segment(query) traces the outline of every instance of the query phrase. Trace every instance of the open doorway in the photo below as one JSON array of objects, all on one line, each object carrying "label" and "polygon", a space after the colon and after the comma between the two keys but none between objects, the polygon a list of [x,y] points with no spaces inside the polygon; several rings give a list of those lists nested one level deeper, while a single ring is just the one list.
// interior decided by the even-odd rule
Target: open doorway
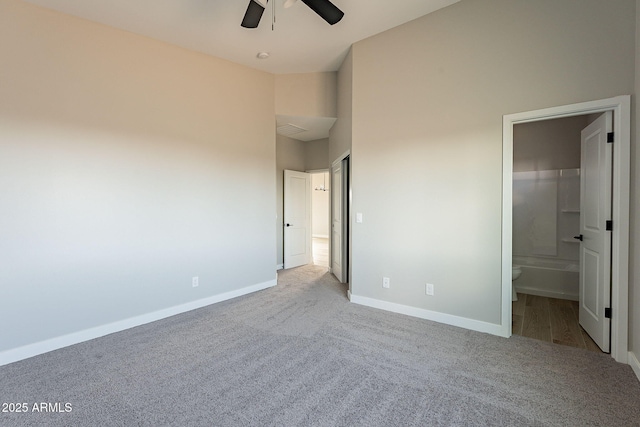
[{"label": "open doorway", "polygon": [[312,229],[312,254],[313,264],[324,267],[329,268],[329,239],[330,221],[329,217],[330,209],[330,176],[328,171],[315,171],[311,173],[312,189],[311,203],[312,209],[311,217]]},{"label": "open doorway", "polygon": [[[580,307],[600,304],[609,306],[608,291],[605,298],[589,298],[590,293],[584,293],[585,286],[580,286],[581,273],[585,268],[582,255],[587,244],[578,238],[582,234],[581,225],[585,217],[584,201],[589,201],[599,188],[589,188],[582,194],[581,181],[594,170],[592,163],[582,164],[582,159],[590,155],[589,145],[583,152],[582,134],[603,114],[583,115],[520,123],[513,126],[513,250],[512,334],[594,351],[609,351],[608,328],[605,334],[590,324],[584,325],[592,313],[600,323],[609,320],[597,314],[604,311],[594,308],[580,316]],[[611,259],[610,252],[607,257],[600,257],[604,265],[600,271],[609,271]],[[610,215],[610,192],[601,213]],[[603,280],[596,284],[608,287],[610,283]],[[597,336],[600,346],[592,339],[591,335]],[[610,189],[609,179],[604,178],[604,183]],[[590,257],[585,260],[587,264],[594,258]],[[601,136],[606,144],[606,134]],[[611,150],[611,144],[603,148]],[[610,164],[610,156],[606,156]]]},{"label": "open doorway", "polygon": [[505,336],[510,336],[512,332],[512,284],[513,229],[514,127],[520,124],[559,118],[613,112],[612,126],[615,137],[615,147],[613,155],[611,220],[615,226],[611,231],[611,289],[609,314],[611,321],[611,354],[618,362],[627,363],[628,293],[628,250],[629,228],[629,188],[630,112],[630,96],[620,96],[615,98],[508,115],[503,117],[503,194],[502,289],[502,329]]}]

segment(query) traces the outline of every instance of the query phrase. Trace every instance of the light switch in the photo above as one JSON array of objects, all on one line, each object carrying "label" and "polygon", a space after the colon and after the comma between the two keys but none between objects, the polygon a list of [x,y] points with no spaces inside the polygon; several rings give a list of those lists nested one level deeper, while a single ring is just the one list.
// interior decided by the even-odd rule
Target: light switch
[{"label": "light switch", "polygon": [[357,223],[361,223],[363,222],[363,218],[362,213],[356,213],[356,221]]}]

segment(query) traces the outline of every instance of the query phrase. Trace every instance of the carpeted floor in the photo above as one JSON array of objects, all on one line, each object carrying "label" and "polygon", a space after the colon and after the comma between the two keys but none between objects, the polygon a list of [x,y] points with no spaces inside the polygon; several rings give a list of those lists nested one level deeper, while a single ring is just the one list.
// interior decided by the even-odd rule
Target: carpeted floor
[{"label": "carpeted floor", "polygon": [[[321,267],[309,266],[280,272],[279,285],[274,288],[25,360],[0,368],[0,403],[28,403],[28,413],[0,413],[0,426],[42,425],[58,426],[440,426],[640,426],[640,384],[629,366],[618,364],[606,355],[515,336],[510,340],[351,304],[346,300],[346,289]],[[58,411],[68,402],[72,412],[32,412],[35,402],[59,403]]]}]

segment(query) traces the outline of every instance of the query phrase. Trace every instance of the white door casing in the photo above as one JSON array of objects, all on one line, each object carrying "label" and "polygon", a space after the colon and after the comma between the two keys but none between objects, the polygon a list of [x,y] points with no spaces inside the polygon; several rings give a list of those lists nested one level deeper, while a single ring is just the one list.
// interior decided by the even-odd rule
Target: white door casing
[{"label": "white door casing", "polygon": [[628,343],[629,317],[629,225],[630,189],[631,95],[621,95],[616,97],[511,114],[503,116],[503,183],[502,201],[502,302],[500,330],[492,333],[506,337],[511,336],[512,316],[511,292],[512,288],[512,214],[513,144],[513,128],[516,124],[543,120],[613,111],[613,129],[615,136],[613,155],[612,210],[613,229],[612,233],[611,298],[613,308],[611,318],[611,357],[621,363],[628,363],[629,358]]},{"label": "white door casing", "polygon": [[332,211],[331,220],[332,224],[331,231],[331,266],[332,272],[341,283],[344,283],[342,267],[343,254],[342,251],[342,232],[343,228],[342,221],[342,182],[343,178],[342,163],[336,163],[332,169],[332,181],[331,185],[332,191]]},{"label": "white door casing", "polygon": [[607,135],[612,129],[612,112],[605,112],[581,132],[581,175],[580,254],[580,263],[579,314],[580,324],[604,352],[610,352],[610,319],[605,316],[605,308],[610,308],[611,298],[611,231],[607,231],[606,222],[611,220],[612,158],[612,144],[607,142]]},{"label": "white door casing", "polygon": [[284,241],[284,268],[286,269],[308,264],[310,263],[312,258],[311,253],[311,175],[307,173],[288,170],[284,170],[284,215],[283,219]]}]

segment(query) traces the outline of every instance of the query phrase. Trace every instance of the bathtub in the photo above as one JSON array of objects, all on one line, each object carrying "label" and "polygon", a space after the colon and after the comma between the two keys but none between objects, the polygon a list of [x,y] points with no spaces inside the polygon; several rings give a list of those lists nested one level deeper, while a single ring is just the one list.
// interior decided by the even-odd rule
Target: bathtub
[{"label": "bathtub", "polygon": [[518,293],[529,294],[561,299],[574,300],[579,301],[579,266],[578,261],[570,261],[547,258],[535,257],[527,257],[513,256],[513,264],[521,266],[522,273],[520,277],[513,282]]}]

